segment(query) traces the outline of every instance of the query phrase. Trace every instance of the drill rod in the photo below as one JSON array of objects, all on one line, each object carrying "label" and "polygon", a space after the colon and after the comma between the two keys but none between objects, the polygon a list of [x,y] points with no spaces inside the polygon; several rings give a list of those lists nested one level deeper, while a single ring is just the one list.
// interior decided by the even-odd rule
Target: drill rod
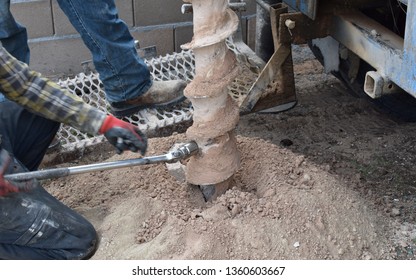
[{"label": "drill rod", "polygon": [[92,164],[70,167],[51,169],[11,174],[4,175],[4,179],[11,181],[18,182],[26,181],[34,179],[40,180],[56,178],[97,171],[109,170],[128,167],[158,163],[172,163],[189,157],[198,151],[198,147],[196,142],[192,141],[185,144],[176,149],[169,152],[167,154],[140,158]]}]

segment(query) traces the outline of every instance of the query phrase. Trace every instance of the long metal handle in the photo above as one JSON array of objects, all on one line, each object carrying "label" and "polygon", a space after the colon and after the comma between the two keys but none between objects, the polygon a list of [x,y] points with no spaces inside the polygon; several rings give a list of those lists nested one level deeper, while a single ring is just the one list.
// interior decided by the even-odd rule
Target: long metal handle
[{"label": "long metal handle", "polygon": [[3,177],[7,180],[18,182],[31,180],[32,179],[37,179],[39,180],[57,178],[72,175],[97,171],[107,170],[142,165],[165,162],[175,162],[179,160],[184,159],[192,155],[198,151],[197,143],[193,141],[183,145],[177,149],[169,152],[168,154],[147,157],[117,161],[77,166],[73,167],[69,167],[35,171],[22,173],[8,174]]}]

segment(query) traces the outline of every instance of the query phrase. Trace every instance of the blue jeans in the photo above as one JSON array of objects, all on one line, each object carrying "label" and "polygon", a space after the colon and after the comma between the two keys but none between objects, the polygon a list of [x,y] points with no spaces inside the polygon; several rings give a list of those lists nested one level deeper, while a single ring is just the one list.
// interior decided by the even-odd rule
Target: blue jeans
[{"label": "blue jeans", "polygon": [[[97,245],[97,235],[93,226],[83,217],[63,204],[42,188],[38,182],[34,182],[37,186],[32,190],[26,192],[14,193],[0,198],[0,259],[81,259],[91,257]],[[0,148],[7,150],[14,160],[5,173],[16,173],[36,170],[59,127],[59,123],[36,116],[15,103],[8,100],[0,104],[0,131],[1,139]]]},{"label": "blue jeans", "polygon": [[100,76],[100,79],[103,83],[107,99],[110,103],[124,101],[135,98],[146,92],[152,84],[149,71],[145,63],[138,55],[134,46],[134,40],[129,31],[128,27],[118,16],[118,12],[115,5],[114,0],[58,0],[59,5],[75,28],[81,36],[85,44],[91,51],[95,67]]},{"label": "blue jeans", "polygon": [[26,28],[16,22],[13,16],[10,11],[10,0],[0,0],[0,40],[4,48],[12,55],[16,58],[25,63],[29,64],[30,54],[29,48],[27,42],[28,38]]},{"label": "blue jeans", "polygon": [[[92,53],[93,62],[103,84],[107,100],[109,103],[124,101],[135,98],[146,92],[152,84],[149,71],[144,61],[138,55],[134,46],[134,40],[130,33],[127,25],[119,18],[117,9],[113,0],[58,0],[59,5],[82,38],[84,43]],[[26,30],[20,25],[15,22],[9,11],[10,0],[0,0],[0,27],[1,41],[4,47],[13,55],[17,58],[28,63],[29,57]],[[25,53],[27,57],[12,51],[12,46],[17,46],[21,53]]]},{"label": "blue jeans", "polygon": [[[10,11],[10,0],[0,0],[0,41],[4,48],[12,55],[21,61],[29,64],[30,56],[30,51],[27,42],[28,38],[26,28],[15,21],[13,16]],[[0,93],[0,102],[4,102],[5,97]]]}]

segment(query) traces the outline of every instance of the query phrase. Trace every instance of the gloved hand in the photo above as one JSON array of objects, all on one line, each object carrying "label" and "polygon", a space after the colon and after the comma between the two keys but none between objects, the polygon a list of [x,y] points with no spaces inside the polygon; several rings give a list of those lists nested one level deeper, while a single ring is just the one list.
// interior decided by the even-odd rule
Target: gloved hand
[{"label": "gloved hand", "polygon": [[5,150],[1,149],[0,152],[0,197],[8,194],[14,192],[19,192],[18,188],[6,180],[4,178],[4,174],[6,170],[7,170],[9,166],[11,161],[11,157],[10,156]]},{"label": "gloved hand", "polygon": [[116,149],[118,154],[121,154],[123,151],[128,150],[135,152],[139,151],[143,155],[145,154],[147,147],[147,138],[139,129],[139,128],[129,123],[116,118],[112,115],[108,115],[105,119],[100,129],[99,133],[103,134],[107,139]]}]

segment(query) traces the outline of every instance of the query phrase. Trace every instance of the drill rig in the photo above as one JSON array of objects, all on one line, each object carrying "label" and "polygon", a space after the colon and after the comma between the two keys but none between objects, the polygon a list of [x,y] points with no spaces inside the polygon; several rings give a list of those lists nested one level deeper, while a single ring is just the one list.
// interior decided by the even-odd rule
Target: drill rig
[{"label": "drill rig", "polygon": [[[182,13],[206,13],[206,18],[199,16],[194,19],[194,40],[181,52],[146,60],[154,80],[184,79],[190,83],[185,93],[189,100],[172,108],[160,109],[146,109],[124,119],[136,125],[150,137],[168,134],[181,128],[188,128],[187,135],[198,143],[199,148],[206,151],[221,144],[231,151],[225,168],[213,168],[219,179],[211,181],[215,176],[209,173],[203,158],[213,158],[226,155],[220,150],[190,159],[199,162],[188,175],[188,180],[203,187],[210,187],[211,194],[230,178],[239,166],[232,129],[238,121],[238,116],[255,112],[276,113],[292,109],[297,104],[291,47],[295,44],[308,45],[327,73],[332,73],[356,94],[364,96],[379,106],[412,121],[416,120],[415,106],[416,102],[416,28],[416,4],[409,0],[251,0],[257,2],[255,50],[250,49],[242,40],[242,26],[237,24],[237,18],[245,9],[245,1],[211,0],[207,8],[200,8],[209,1],[188,0],[182,7]],[[80,73],[76,78],[59,81],[62,86],[83,97],[85,101],[106,111],[102,86],[96,73]],[[83,134],[68,127],[62,127],[58,134],[64,146],[70,149],[92,144],[101,140]],[[219,114],[220,110],[214,110],[212,104],[231,109],[225,115],[233,115],[229,126],[209,129],[203,128],[208,124],[200,117],[208,111],[206,118],[210,120]],[[202,68],[211,66],[220,75],[213,80],[220,81],[219,77],[230,77],[228,87],[220,86],[208,97],[200,87],[210,83],[211,70]],[[211,14],[216,9],[217,14],[222,14],[223,23]],[[207,18],[216,18],[215,25],[204,22]],[[223,75],[221,66],[230,63]],[[205,172],[210,175],[202,180],[199,176]],[[216,30],[223,31],[222,26],[228,27],[220,34],[215,34]],[[234,74],[234,64],[238,65],[238,74]],[[208,62],[217,55],[217,61]],[[194,110],[204,106],[200,112]],[[207,131],[213,134],[203,135]]]},{"label": "drill rig", "polygon": [[[229,86],[229,94],[237,102],[241,115],[256,112],[274,113],[288,110],[296,105],[295,83],[292,60],[292,44],[307,44],[324,67],[325,71],[333,74],[355,93],[368,97],[374,103],[411,120],[416,120],[416,115],[413,111],[416,94],[416,38],[416,3],[407,0],[247,0],[256,2],[256,35],[255,50],[251,50],[243,41],[241,23],[235,32],[226,39],[227,47],[234,52],[241,69],[240,73]],[[151,137],[163,135],[191,126],[194,108],[189,101],[175,107],[163,109],[145,109],[125,119],[136,125]],[[179,52],[151,58],[145,60],[155,80],[181,79],[191,82],[195,76],[195,56],[192,48]],[[94,72],[79,73],[75,78],[58,81],[60,85],[79,95],[88,103],[106,111],[105,98],[98,75]],[[59,132],[59,137],[63,146],[69,149],[102,141],[70,128],[63,126]],[[228,5],[239,17],[246,8],[246,1],[229,1]],[[192,4],[183,4],[182,13],[192,13]]]}]

